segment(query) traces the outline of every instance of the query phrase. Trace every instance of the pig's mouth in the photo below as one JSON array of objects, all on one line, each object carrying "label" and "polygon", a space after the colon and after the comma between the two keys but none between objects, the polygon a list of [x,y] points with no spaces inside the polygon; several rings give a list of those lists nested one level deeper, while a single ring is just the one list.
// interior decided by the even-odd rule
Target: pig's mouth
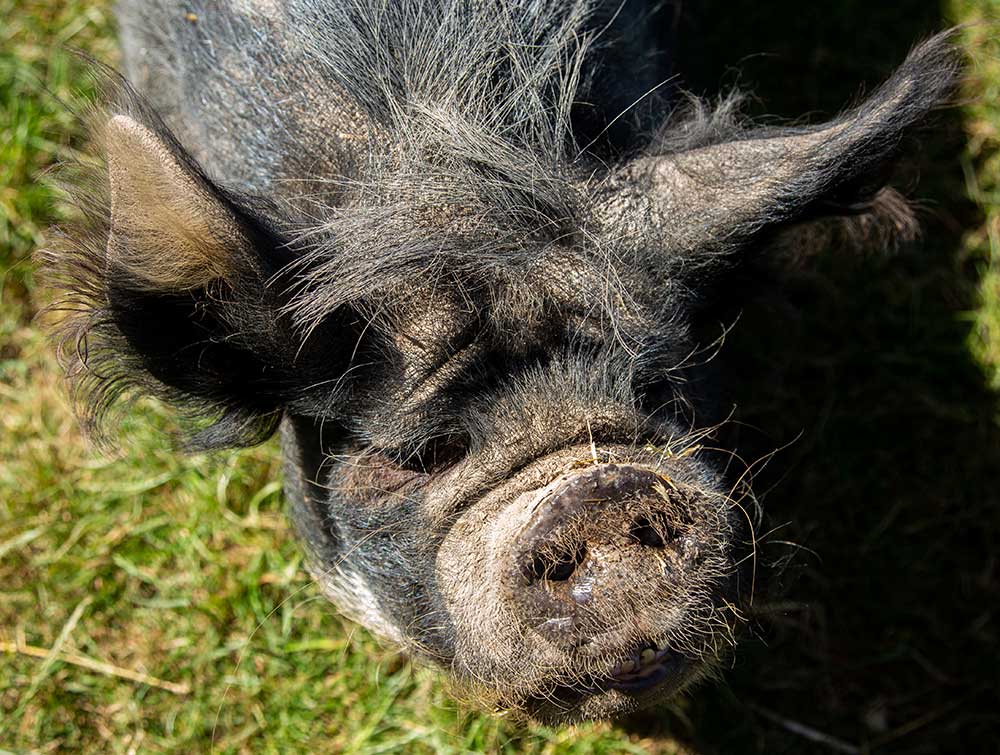
[{"label": "pig's mouth", "polygon": [[651,643],[630,654],[614,666],[606,682],[606,687],[623,691],[638,692],[649,690],[672,678],[676,678],[686,663],[682,655],[666,646]]},{"label": "pig's mouth", "polygon": [[649,642],[638,645],[613,665],[607,672],[547,688],[544,693],[531,696],[520,705],[534,717],[544,721],[563,722],[614,715],[645,707],[671,696],[689,683],[697,674],[693,673],[691,661],[681,653],[662,644]]}]

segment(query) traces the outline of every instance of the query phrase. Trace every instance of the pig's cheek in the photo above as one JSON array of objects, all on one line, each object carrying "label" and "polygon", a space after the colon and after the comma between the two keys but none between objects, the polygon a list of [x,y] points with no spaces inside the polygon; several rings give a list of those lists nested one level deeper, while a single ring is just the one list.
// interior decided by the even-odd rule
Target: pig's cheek
[{"label": "pig's cheek", "polygon": [[430,479],[432,475],[402,467],[381,456],[358,459],[345,465],[340,478],[340,489],[353,497],[370,499],[374,502],[381,498],[398,499],[400,495],[406,495],[420,490]]},{"label": "pig's cheek", "polygon": [[401,468],[390,464],[383,467],[373,473],[371,483],[377,489],[395,493],[412,491],[423,487],[429,479],[430,475]]}]

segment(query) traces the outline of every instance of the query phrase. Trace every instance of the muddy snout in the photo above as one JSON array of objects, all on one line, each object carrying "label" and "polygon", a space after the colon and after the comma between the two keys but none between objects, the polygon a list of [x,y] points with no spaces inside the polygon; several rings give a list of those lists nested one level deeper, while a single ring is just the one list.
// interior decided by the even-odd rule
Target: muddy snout
[{"label": "muddy snout", "polygon": [[514,538],[507,574],[507,600],[525,626],[556,645],[580,647],[618,643],[623,632],[638,636],[662,626],[672,610],[671,597],[700,560],[700,546],[683,494],[668,477],[635,465],[602,464],[566,474],[538,492],[524,514],[528,520]]}]

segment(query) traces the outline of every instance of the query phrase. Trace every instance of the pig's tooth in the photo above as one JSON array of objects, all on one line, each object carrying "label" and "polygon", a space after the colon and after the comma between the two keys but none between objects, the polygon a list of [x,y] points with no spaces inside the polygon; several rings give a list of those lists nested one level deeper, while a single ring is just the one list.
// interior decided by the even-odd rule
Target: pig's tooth
[{"label": "pig's tooth", "polygon": [[640,660],[643,665],[649,664],[654,660],[655,656],[655,651],[651,648],[646,648],[641,652],[640,656]]},{"label": "pig's tooth", "polygon": [[630,673],[635,670],[636,666],[635,662],[631,658],[621,663],[621,673]]}]

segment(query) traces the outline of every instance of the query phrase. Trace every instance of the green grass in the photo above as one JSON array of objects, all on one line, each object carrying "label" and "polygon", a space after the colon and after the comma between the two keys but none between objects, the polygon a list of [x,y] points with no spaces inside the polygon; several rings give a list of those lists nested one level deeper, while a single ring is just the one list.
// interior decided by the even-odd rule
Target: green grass
[{"label": "green grass", "polygon": [[997,398],[1000,380],[1000,0],[949,0],[943,8],[914,0],[871,11],[859,0],[807,12],[792,2],[722,4],[735,23],[725,26],[706,1],[711,47],[686,50],[692,86],[709,90],[737,65],[771,111],[787,117],[837,110],[863,80],[872,85],[925,32],[951,21],[974,21],[962,38],[973,59],[965,104],[949,112],[922,138],[904,176],[920,172],[926,237],[920,248],[892,257],[808,260],[744,315],[730,348],[748,376],[732,389],[746,424],[768,431],[739,437],[740,449],[755,457],[804,434],[757,479],[774,526],[788,522],[764,549],[765,558],[780,555],[787,539],[809,548],[784,575],[725,684],[626,722],[561,729],[522,726],[463,708],[433,671],[414,667],[335,614],[306,577],[283,515],[277,447],[272,443],[244,453],[182,457],[169,447],[170,416],[158,406],[142,404],[129,416],[121,454],[103,458],[82,437],[68,408],[54,359],[33,317],[45,300],[27,260],[54,214],[53,191],[38,175],[79,143],[66,106],[88,92],[83,68],[62,46],[80,47],[102,60],[115,61],[109,2],[0,0],[0,422],[0,752],[538,752],[542,753],[809,752],[818,747],[775,719],[792,721],[876,752],[984,751],[997,741],[997,658],[1000,431]]},{"label": "green grass", "polygon": [[978,306],[972,315],[975,325],[970,342],[971,350],[989,376],[990,384],[994,390],[1000,390],[1000,149],[996,148],[1000,140],[1000,42],[997,35],[996,13],[1000,13],[1000,4],[981,4],[955,1],[955,12],[974,25],[965,33],[970,46],[983,52],[976,56],[969,93],[977,99],[966,107],[968,143],[962,162],[970,196],[982,214],[982,222],[969,230],[965,245],[978,268],[980,279]]}]

